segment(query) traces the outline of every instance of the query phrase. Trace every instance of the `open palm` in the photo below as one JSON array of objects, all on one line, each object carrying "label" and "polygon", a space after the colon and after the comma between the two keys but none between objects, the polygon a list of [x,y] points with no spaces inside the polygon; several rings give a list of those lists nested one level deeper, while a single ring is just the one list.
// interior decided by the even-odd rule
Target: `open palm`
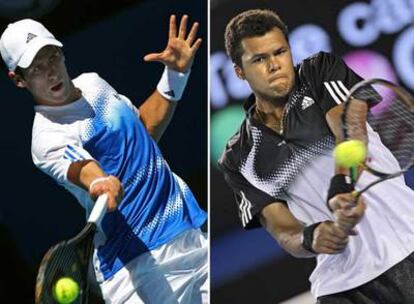
[{"label": "open palm", "polygon": [[166,47],[162,52],[147,54],[144,58],[145,61],[157,61],[161,62],[168,67],[179,72],[186,72],[191,68],[195,55],[202,41],[201,38],[196,39],[199,24],[194,22],[187,37],[187,26],[188,16],[184,15],[181,19],[179,28],[177,34],[177,27],[175,14],[170,16],[169,33],[169,39]]}]

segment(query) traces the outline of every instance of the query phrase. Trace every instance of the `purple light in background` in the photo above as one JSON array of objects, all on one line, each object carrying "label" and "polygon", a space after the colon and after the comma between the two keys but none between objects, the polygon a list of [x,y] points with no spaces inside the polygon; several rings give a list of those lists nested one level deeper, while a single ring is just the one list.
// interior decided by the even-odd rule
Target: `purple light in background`
[{"label": "purple light in background", "polygon": [[[347,53],[343,57],[345,63],[353,70],[364,79],[377,78],[385,79],[397,84],[397,77],[393,67],[388,59],[383,55],[373,51],[369,50],[358,50]],[[388,104],[386,99],[371,109],[371,111],[374,115],[378,115],[385,110]]]}]

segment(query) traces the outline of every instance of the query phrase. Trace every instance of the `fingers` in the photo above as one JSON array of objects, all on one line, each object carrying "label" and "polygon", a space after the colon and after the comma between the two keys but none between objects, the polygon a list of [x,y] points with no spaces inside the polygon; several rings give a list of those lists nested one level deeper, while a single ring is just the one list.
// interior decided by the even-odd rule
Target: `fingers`
[{"label": "fingers", "polygon": [[343,252],[343,251],[346,247],[348,243],[348,240],[345,240],[347,241],[341,243],[329,241],[330,240],[325,240],[320,246],[321,253],[333,254],[337,254]]},{"label": "fingers", "polygon": [[355,198],[356,198],[353,192],[349,193],[346,193],[338,194],[331,198],[328,203],[329,203],[330,208],[334,211],[338,209],[348,209],[353,207],[356,205]]},{"label": "fingers", "polygon": [[150,53],[152,54],[148,54],[144,56],[144,61],[148,61],[146,62],[153,61],[158,61],[162,60],[163,56],[162,58],[162,53]]},{"label": "fingers", "polygon": [[188,19],[188,15],[184,15],[181,19],[179,29],[178,38],[185,40],[187,24]]},{"label": "fingers", "polygon": [[333,223],[332,226],[328,227],[332,230],[329,230],[329,232],[332,238],[340,240],[348,239],[348,235],[347,231],[341,228],[341,226],[340,226],[335,223]]},{"label": "fingers", "polygon": [[169,26],[169,39],[175,38],[177,34],[176,23],[176,17],[175,15],[171,15],[170,17]]},{"label": "fingers", "polygon": [[336,220],[337,225],[346,231],[351,235],[357,234],[354,228],[360,221],[365,213],[366,205],[362,197],[359,197],[355,205],[350,208],[342,209],[337,209],[334,213]]},{"label": "fingers", "polygon": [[91,188],[89,192],[92,198],[96,198],[100,195],[106,193],[108,196],[108,201],[107,203],[108,211],[114,211],[123,198],[124,193],[122,185],[118,178],[113,176],[109,176],[109,177],[102,180],[98,182]]},{"label": "fingers", "polygon": [[358,199],[357,204],[355,208],[355,212],[361,216],[363,215],[365,211],[367,206],[365,202],[361,196]]},{"label": "fingers", "polygon": [[328,221],[323,223],[322,223],[315,229],[313,243],[313,247],[315,251],[320,253],[335,254],[342,252],[346,247],[348,243],[349,239],[348,234],[334,224],[333,222]]},{"label": "fingers", "polygon": [[192,27],[189,33],[186,42],[191,46],[194,41],[196,37],[197,32],[199,27],[199,25],[196,21],[195,23],[193,23]]},{"label": "fingers", "polygon": [[183,15],[177,30],[177,19],[175,15],[170,15],[169,39],[166,47],[162,52],[158,53],[147,54],[144,58],[144,61],[157,61],[162,63],[171,69],[180,72],[186,72],[191,68],[196,53],[202,42],[201,38],[197,38],[197,34],[199,26],[197,22],[193,23],[187,36],[187,26],[189,15]]},{"label": "fingers", "polygon": [[197,51],[201,44],[202,43],[202,39],[200,38],[199,37],[191,48],[192,52],[195,53]]},{"label": "fingers", "polygon": [[[198,22],[194,22],[187,37],[187,27],[188,19],[189,19],[188,15],[184,15],[181,19],[178,32],[178,37],[177,34],[176,17],[175,15],[171,15],[170,19],[169,32],[169,39],[178,38],[186,41],[189,46],[193,49],[197,50],[201,44],[201,39],[197,39],[196,38],[199,27],[199,23]],[[197,41],[192,45],[195,40]]]}]

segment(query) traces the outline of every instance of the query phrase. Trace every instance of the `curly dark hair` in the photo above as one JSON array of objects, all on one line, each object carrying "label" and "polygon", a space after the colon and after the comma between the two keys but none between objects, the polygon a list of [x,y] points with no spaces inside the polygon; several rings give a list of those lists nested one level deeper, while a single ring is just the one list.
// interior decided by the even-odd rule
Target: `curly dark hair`
[{"label": "curly dark hair", "polygon": [[225,45],[227,53],[233,63],[241,67],[241,59],[243,52],[241,45],[242,39],[247,38],[266,35],[265,34],[275,28],[279,28],[282,32],[288,41],[288,30],[285,24],[275,12],[267,9],[254,9],[252,10],[244,11],[236,16],[227,24],[225,32]]}]

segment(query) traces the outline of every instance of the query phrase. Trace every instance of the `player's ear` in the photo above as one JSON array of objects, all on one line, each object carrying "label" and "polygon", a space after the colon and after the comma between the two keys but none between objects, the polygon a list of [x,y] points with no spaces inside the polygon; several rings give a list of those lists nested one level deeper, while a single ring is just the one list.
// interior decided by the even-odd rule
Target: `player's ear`
[{"label": "player's ear", "polygon": [[21,88],[25,88],[26,86],[26,84],[23,77],[20,75],[12,71],[9,71],[8,76],[14,83],[17,87]]},{"label": "player's ear", "polygon": [[241,67],[235,64],[234,67],[235,72],[238,78],[244,80],[245,80],[245,78],[243,70]]}]

